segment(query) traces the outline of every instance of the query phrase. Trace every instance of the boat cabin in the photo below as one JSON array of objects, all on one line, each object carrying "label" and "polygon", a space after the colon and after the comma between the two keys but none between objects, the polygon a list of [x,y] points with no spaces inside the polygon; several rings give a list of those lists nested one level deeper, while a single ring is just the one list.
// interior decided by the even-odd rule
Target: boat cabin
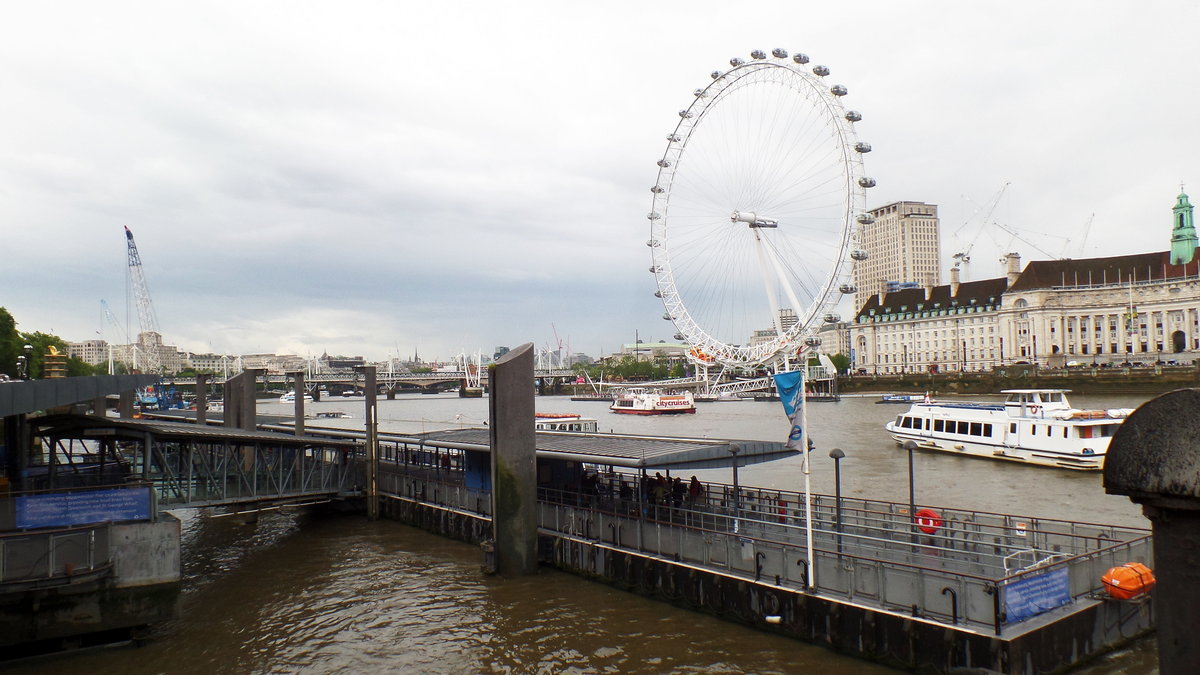
[{"label": "boat cabin", "polygon": [[1006,411],[1010,417],[1020,417],[1043,416],[1055,411],[1066,411],[1072,408],[1065,394],[1070,390],[1058,389],[1022,389],[1020,390],[1005,390],[1001,392],[1007,395],[1004,405]]}]

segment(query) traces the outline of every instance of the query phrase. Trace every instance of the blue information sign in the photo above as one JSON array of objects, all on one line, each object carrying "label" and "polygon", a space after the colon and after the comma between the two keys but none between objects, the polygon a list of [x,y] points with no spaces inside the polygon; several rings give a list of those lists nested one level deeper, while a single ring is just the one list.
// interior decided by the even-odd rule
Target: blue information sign
[{"label": "blue information sign", "polygon": [[1022,577],[1005,585],[1005,609],[1007,621],[1015,623],[1071,602],[1068,570],[1064,567],[1040,574]]},{"label": "blue information sign", "polygon": [[95,522],[150,520],[151,495],[148,487],[78,491],[16,496],[16,527],[23,529],[69,526]]}]

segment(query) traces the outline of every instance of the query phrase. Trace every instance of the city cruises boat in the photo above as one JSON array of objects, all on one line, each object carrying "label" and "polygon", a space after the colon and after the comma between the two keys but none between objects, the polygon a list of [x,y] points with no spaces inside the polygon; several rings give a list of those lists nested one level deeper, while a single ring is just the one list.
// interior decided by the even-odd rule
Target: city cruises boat
[{"label": "city cruises boat", "polygon": [[616,395],[610,408],[611,412],[622,414],[651,415],[696,413],[693,395],[687,391],[676,393],[664,394],[639,388],[635,388],[621,392]]},{"label": "city cruises boat", "polygon": [[596,433],[598,429],[598,420],[591,418],[586,418],[580,415],[571,413],[535,413],[535,431],[562,431]]},{"label": "city cruises boat", "polygon": [[909,410],[884,426],[890,435],[901,447],[912,441],[916,448],[1044,466],[1080,470],[1101,470],[1111,437],[1133,409],[1083,410],[1071,407],[1064,389],[1015,389],[1002,391],[1007,396],[1003,402],[927,401],[913,403]]},{"label": "city cruises boat", "polygon": [[[291,403],[295,401],[295,396],[294,392],[287,392],[279,397],[278,402],[283,403]],[[306,402],[311,402],[314,400],[311,394],[305,393],[302,399]]]},{"label": "city cruises boat", "polygon": [[921,394],[908,394],[893,393],[882,395],[880,400],[876,401],[877,404],[909,404],[921,402],[929,402],[929,395]]},{"label": "city cruises boat", "polygon": [[322,419],[347,419],[352,416],[343,411],[320,411],[315,414],[315,418]]}]

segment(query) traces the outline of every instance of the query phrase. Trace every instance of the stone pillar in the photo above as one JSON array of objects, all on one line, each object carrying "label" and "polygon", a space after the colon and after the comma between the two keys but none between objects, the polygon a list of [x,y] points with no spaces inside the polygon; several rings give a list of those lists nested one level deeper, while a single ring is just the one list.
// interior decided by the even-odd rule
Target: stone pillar
[{"label": "stone pillar", "polygon": [[225,384],[225,399],[223,425],[227,427],[251,430],[256,429],[256,380],[259,375],[266,374],[264,369],[248,369],[235,376],[228,379]]},{"label": "stone pillar", "polygon": [[531,574],[537,570],[536,479],[533,344],[527,343],[510,351],[489,367],[489,385],[491,393],[489,401],[491,459],[492,463],[492,508],[497,572],[507,576]]},{"label": "stone pillar", "polygon": [[378,518],[379,508],[378,481],[378,424],[377,401],[378,393],[376,371],[376,366],[357,366],[356,369],[364,374],[365,421],[366,483],[367,510],[368,518],[373,520]]},{"label": "stone pillar", "polygon": [[1123,423],[1112,440],[1105,462],[1103,481],[1107,493],[1125,495],[1142,507],[1153,528],[1154,573],[1158,582],[1153,594],[1154,618],[1158,633],[1159,672],[1165,675],[1192,673],[1200,660],[1200,640],[1195,639],[1195,628],[1200,625],[1200,567],[1195,560],[1200,547],[1200,423],[1196,420],[1200,406],[1200,389],[1181,389],[1158,397],[1141,406]]},{"label": "stone pillar", "polygon": [[123,419],[132,419],[134,414],[134,403],[135,391],[124,391],[119,393],[118,404],[118,416]]},{"label": "stone pillar", "polygon": [[196,396],[195,401],[197,414],[196,415],[196,423],[201,426],[205,426],[207,422],[208,390],[209,374],[197,374],[196,379]]}]

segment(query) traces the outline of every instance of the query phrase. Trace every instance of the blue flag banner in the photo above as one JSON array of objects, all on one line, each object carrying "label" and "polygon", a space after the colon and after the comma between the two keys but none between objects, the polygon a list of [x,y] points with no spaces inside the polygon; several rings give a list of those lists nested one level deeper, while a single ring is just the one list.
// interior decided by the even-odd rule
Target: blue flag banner
[{"label": "blue flag banner", "polygon": [[803,371],[789,371],[774,375],[775,384],[786,413],[792,425],[785,447],[797,450],[803,449],[803,440],[804,432],[802,424],[804,417],[804,381]]}]

